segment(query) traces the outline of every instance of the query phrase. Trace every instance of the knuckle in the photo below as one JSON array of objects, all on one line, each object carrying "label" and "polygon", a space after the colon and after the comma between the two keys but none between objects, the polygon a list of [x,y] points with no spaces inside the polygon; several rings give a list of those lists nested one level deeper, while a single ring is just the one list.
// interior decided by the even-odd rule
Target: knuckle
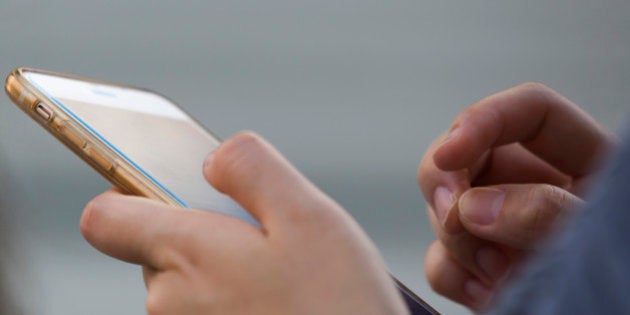
[{"label": "knuckle", "polygon": [[152,315],[157,315],[164,314],[165,304],[164,299],[153,293],[148,293],[147,296],[145,303],[145,307],[147,314]]},{"label": "knuckle", "polygon": [[252,166],[251,163],[255,162],[255,157],[261,152],[266,149],[265,141],[261,137],[254,133],[249,131],[245,131],[237,134],[226,141],[219,147],[215,154],[215,160],[212,171],[208,175],[211,182],[216,183],[222,183],[223,179],[236,176],[245,170],[249,170]]},{"label": "knuckle", "polygon": [[230,153],[235,154],[239,154],[240,151],[247,149],[251,149],[257,147],[261,147],[264,141],[259,135],[251,131],[241,131],[230,138],[223,144],[224,154]]},{"label": "knuckle", "polygon": [[424,263],[425,274],[431,288],[438,293],[443,294],[447,291],[442,280],[441,271],[441,262],[440,253],[442,250],[440,247],[439,241],[434,241],[429,247],[425,256],[425,265]]},{"label": "knuckle", "polygon": [[430,274],[432,275],[427,274],[427,279],[432,290],[439,294],[447,297],[452,299],[456,297],[452,295],[452,284],[447,283],[443,281],[443,277],[439,276],[436,274]]},{"label": "knuckle", "polygon": [[425,270],[426,277],[429,284],[433,291],[443,294],[445,290],[444,291],[443,285],[440,281],[440,277],[437,275],[436,271],[432,268],[426,267]]},{"label": "knuckle", "polygon": [[535,94],[546,95],[556,93],[551,88],[544,84],[539,82],[531,81],[529,82],[525,82],[517,86],[516,85],[516,89],[527,93],[531,93]]},{"label": "knuckle", "polygon": [[[500,108],[496,106],[496,95],[491,95],[468,107],[459,115],[457,119],[460,124],[467,124],[471,122],[476,126],[480,127],[484,126],[486,128],[481,128],[475,129],[480,139],[494,139],[497,128],[503,130],[505,118]],[[479,143],[475,142],[475,147],[480,145]],[[471,139],[471,141],[479,141],[477,140]]]},{"label": "knuckle", "polygon": [[221,145],[216,154],[216,162],[220,165],[229,164],[233,161],[236,161],[244,157],[258,152],[264,148],[264,140],[253,132],[245,131],[237,134],[229,139]]},{"label": "knuckle", "polygon": [[515,90],[526,95],[530,95],[537,98],[544,99],[550,99],[555,98],[558,94],[557,92],[546,85],[542,83],[538,82],[525,82],[515,87]]},{"label": "knuckle", "polygon": [[427,279],[430,286],[432,290],[442,295],[446,295],[447,291],[444,285],[439,279],[439,278],[435,276],[432,274],[427,274]]},{"label": "knuckle", "polygon": [[462,266],[451,260],[451,252],[447,250],[445,246],[438,239],[429,246],[425,256],[425,270],[426,278],[433,291],[443,296],[460,303],[466,304],[466,299],[462,296],[463,282],[469,276]]},{"label": "knuckle", "polygon": [[429,195],[431,187],[439,180],[442,173],[438,168],[435,163],[435,158],[434,154],[443,142],[447,134],[442,134],[433,141],[433,142],[425,152],[418,166],[416,174],[416,179],[419,186],[427,199],[429,199]]},{"label": "knuckle", "polygon": [[431,157],[428,153],[426,154],[425,154],[420,163],[418,167],[416,176],[417,178],[418,185],[422,188],[426,186],[428,178],[427,177],[430,173],[430,168],[432,156]]}]

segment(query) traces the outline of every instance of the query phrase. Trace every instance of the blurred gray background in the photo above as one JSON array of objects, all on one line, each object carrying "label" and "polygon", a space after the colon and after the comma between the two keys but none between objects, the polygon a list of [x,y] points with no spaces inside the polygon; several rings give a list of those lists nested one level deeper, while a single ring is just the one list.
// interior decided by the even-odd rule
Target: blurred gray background
[{"label": "blurred gray background", "polygon": [[[0,74],[5,75],[16,66],[30,66],[134,84],[158,90],[174,99],[223,138],[243,129],[255,130],[269,139],[315,182],[346,207],[379,246],[392,272],[435,307],[446,314],[467,313],[464,309],[432,293],[423,274],[423,254],[432,237],[415,177],[417,166],[429,142],[447,127],[458,111],[484,96],[525,81],[541,81],[569,97],[611,129],[618,128],[630,103],[630,1],[592,1],[579,5],[577,1],[356,1],[334,0],[306,1],[109,1],[103,4],[86,1],[0,1]],[[0,98],[0,166],[8,171],[9,190],[1,197],[12,201],[9,214],[18,263],[12,274],[19,297],[34,314],[139,314],[144,312],[144,288],[139,267],[115,261],[94,250],[83,241],[77,226],[83,205],[93,196],[110,186],[21,112],[5,96]]]}]

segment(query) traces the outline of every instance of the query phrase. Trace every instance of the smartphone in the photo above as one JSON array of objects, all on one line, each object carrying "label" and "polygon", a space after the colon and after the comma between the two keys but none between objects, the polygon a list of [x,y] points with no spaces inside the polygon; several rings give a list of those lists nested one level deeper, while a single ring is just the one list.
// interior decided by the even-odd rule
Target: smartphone
[{"label": "smartphone", "polygon": [[212,210],[255,223],[254,219],[233,200],[215,190],[204,179],[201,170],[205,157],[220,144],[219,139],[196,122],[171,100],[154,92],[129,86],[28,68],[18,68],[8,76],[5,88],[10,98],[26,113],[115,186],[127,193],[143,196],[177,206]]},{"label": "smartphone", "polygon": [[[167,204],[185,208],[206,209],[239,218],[255,225],[260,225],[250,214],[229,197],[215,190],[202,176],[202,166],[206,156],[219,146],[220,139],[199,124],[173,101],[162,95],[146,89],[115,83],[30,68],[16,68],[7,77],[5,88],[8,95],[16,105],[116,187],[127,193],[142,196],[161,201]],[[438,314],[433,309],[399,282],[394,280],[414,314]]]}]

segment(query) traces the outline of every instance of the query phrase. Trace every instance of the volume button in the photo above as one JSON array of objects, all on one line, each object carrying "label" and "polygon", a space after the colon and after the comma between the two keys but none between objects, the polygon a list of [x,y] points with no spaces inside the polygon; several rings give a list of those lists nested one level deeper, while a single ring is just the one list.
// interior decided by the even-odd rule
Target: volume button
[{"label": "volume button", "polygon": [[89,158],[105,170],[105,171],[110,172],[114,169],[114,162],[107,158],[104,152],[94,147],[89,143],[85,145],[83,150]]},{"label": "volume button", "polygon": [[94,162],[106,172],[110,172],[114,169],[115,163],[101,150],[95,147],[86,140],[77,129],[73,127],[71,123],[66,120],[54,120],[53,123],[55,128],[62,137],[83,151],[90,160]]},{"label": "volume button", "polygon": [[82,150],[86,145],[86,140],[80,135],[78,131],[71,126],[67,121],[63,120],[64,121],[60,121],[56,127],[57,131],[67,140]]}]

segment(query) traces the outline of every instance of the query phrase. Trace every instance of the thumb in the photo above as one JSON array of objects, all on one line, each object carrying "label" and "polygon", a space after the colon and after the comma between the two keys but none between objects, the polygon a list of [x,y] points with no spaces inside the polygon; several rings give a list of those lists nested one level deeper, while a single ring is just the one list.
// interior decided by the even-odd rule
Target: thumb
[{"label": "thumb", "polygon": [[546,184],[510,184],[493,186],[472,188],[465,192],[458,201],[460,219],[465,228],[471,233],[481,238],[520,249],[529,249],[535,246],[537,241],[553,232],[554,228],[574,209],[582,203],[581,199],[558,187]]},{"label": "thumb", "polygon": [[214,152],[210,155],[204,164],[204,176],[213,187],[219,191],[230,196],[254,216],[264,227],[279,221],[299,217],[328,208],[330,200],[289,163],[273,146],[259,136],[251,132],[242,132],[227,140]]}]

